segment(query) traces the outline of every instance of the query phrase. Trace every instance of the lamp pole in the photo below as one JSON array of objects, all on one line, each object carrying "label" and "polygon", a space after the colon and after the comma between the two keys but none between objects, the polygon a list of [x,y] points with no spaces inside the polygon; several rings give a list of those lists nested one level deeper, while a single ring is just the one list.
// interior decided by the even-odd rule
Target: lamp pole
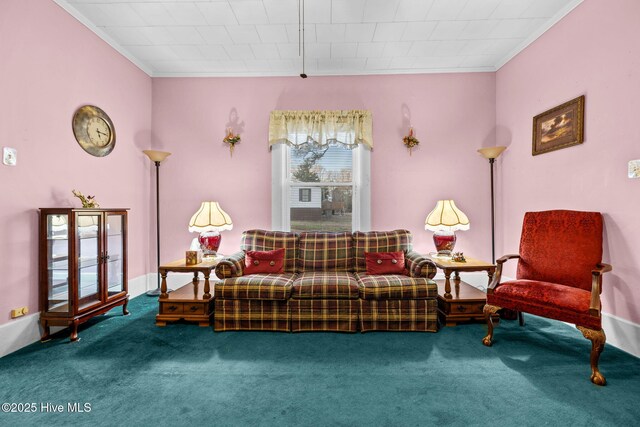
[{"label": "lamp pole", "polygon": [[492,254],[492,258],[491,256],[492,263],[495,263],[495,218],[494,195],[494,176],[493,172],[494,168],[493,166],[495,162],[495,158],[489,158],[490,170],[490,174],[491,196],[491,234]]},{"label": "lamp pole", "polygon": [[496,146],[494,147],[490,147],[482,148],[477,150],[483,157],[489,160],[490,170],[491,214],[491,231],[492,263],[495,263],[495,212],[494,181],[494,164],[496,160],[506,148],[505,146]]},{"label": "lamp pole", "polygon": [[159,173],[160,163],[172,153],[153,150],[143,150],[143,153],[148,156],[150,160],[154,162],[156,170],[156,229],[157,251],[157,263],[156,267],[157,277],[157,285],[156,289],[153,289],[146,292],[146,295],[154,297],[159,296],[161,292],[159,268],[160,264],[160,202],[159,198],[160,190]]}]

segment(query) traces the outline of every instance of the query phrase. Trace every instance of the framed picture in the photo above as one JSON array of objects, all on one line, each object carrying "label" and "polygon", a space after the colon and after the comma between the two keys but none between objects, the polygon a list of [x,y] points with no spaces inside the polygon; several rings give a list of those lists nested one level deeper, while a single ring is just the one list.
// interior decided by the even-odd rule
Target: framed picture
[{"label": "framed picture", "polygon": [[533,118],[533,131],[532,154],[533,156],[583,143],[584,137],[584,110],[585,96],[583,95],[538,115]]}]

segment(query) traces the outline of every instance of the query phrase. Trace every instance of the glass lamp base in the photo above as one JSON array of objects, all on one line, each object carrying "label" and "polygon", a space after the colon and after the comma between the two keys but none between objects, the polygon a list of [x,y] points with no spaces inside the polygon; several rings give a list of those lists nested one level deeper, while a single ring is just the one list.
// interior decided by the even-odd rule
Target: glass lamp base
[{"label": "glass lamp base", "polygon": [[448,231],[436,231],[433,236],[434,244],[436,248],[438,257],[451,257],[456,241],[456,236],[454,232]]},{"label": "glass lamp base", "polygon": [[215,257],[219,248],[221,241],[221,236],[219,232],[215,231],[209,231],[199,234],[198,241],[200,244],[201,249],[203,253],[203,257]]}]

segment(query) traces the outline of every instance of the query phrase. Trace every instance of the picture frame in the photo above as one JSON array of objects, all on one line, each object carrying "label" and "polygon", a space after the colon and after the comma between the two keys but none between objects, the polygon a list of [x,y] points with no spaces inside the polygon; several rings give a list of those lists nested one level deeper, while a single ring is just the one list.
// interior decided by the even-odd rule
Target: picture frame
[{"label": "picture frame", "polygon": [[533,129],[532,152],[533,156],[565,148],[583,143],[584,139],[584,114],[585,96],[583,95],[560,105],[535,116],[533,119]]}]

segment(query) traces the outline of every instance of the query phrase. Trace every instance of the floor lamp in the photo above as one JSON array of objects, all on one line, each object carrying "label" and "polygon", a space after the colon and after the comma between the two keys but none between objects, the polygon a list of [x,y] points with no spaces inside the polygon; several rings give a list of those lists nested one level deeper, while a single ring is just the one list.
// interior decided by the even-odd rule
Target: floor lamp
[{"label": "floor lamp", "polygon": [[497,146],[493,147],[489,147],[483,148],[477,150],[483,157],[489,160],[490,167],[491,185],[491,231],[492,253],[492,263],[496,262],[495,261],[495,224],[494,201],[494,189],[493,166],[495,159],[499,157],[506,148],[505,146]]},{"label": "floor lamp", "polygon": [[148,291],[145,295],[154,297],[159,296],[161,292],[160,287],[160,277],[159,273],[160,259],[160,216],[159,189],[160,185],[159,180],[159,168],[162,161],[172,153],[153,150],[143,150],[143,152],[149,159],[155,163],[156,171],[156,220],[157,228],[156,232],[157,246],[157,288]]}]

